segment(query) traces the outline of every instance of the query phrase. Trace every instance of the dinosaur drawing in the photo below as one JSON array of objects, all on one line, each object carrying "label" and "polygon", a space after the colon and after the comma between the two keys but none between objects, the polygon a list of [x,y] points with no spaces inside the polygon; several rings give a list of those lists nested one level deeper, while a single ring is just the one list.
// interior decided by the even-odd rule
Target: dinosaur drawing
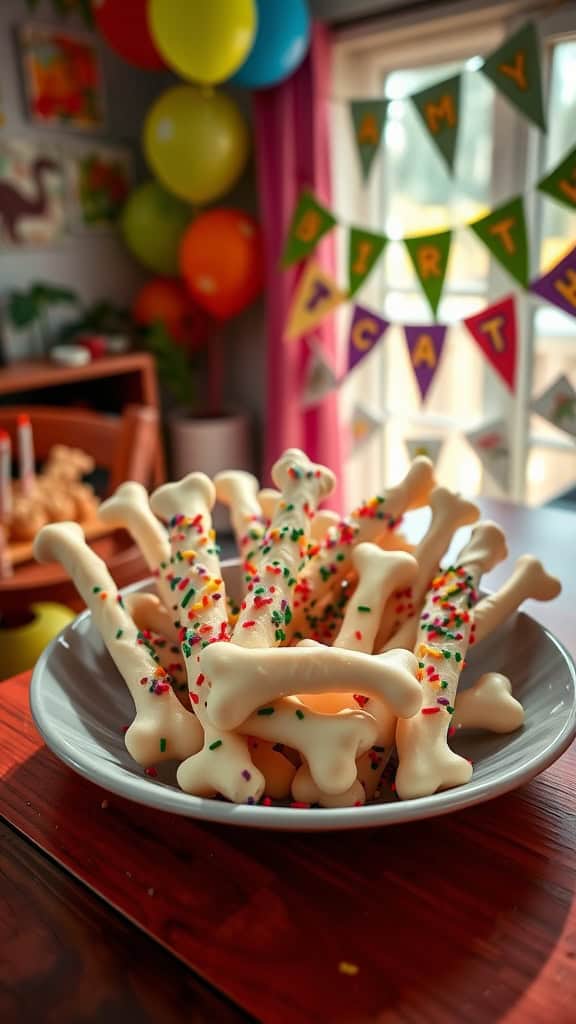
[{"label": "dinosaur drawing", "polygon": [[48,215],[50,203],[44,176],[47,173],[60,173],[60,167],[54,160],[47,158],[38,158],[32,163],[30,173],[36,189],[36,195],[32,198],[22,193],[14,184],[4,180],[0,180],[0,217],[5,231],[10,240],[16,243],[21,242],[19,231],[19,222],[24,219],[32,217],[42,217]]}]

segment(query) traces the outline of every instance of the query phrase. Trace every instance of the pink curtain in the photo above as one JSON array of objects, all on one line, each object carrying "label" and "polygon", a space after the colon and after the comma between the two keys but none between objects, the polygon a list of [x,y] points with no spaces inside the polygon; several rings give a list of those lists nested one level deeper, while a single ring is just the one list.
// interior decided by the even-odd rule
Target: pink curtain
[{"label": "pink curtain", "polygon": [[[278,87],[255,94],[256,154],[261,214],[265,245],[267,322],[267,403],[265,473],[285,447],[294,446],[303,448],[313,460],[324,463],[341,476],[341,442],[339,425],[337,393],[333,392],[317,407],[304,411],[299,404],[310,350],[304,339],[285,343],[283,334],[291,299],[301,268],[281,270],[279,264],[286,233],[301,187],[310,187],[319,200],[331,204],[329,144],[330,48],[329,32],[325,25],[314,24],[310,53],[296,73]],[[338,371],[334,323],[329,315],[314,332],[329,362]],[[328,273],[335,275],[334,241],[329,235],[314,253]],[[330,497],[329,504],[340,511],[341,493],[339,484],[337,493]]]}]

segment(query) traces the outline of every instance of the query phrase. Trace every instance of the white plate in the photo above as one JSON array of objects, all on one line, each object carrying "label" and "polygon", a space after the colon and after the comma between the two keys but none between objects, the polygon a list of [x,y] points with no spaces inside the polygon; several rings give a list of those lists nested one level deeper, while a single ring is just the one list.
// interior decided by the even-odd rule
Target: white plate
[{"label": "white plate", "polygon": [[[149,778],[129,756],[123,744],[122,726],[132,721],[131,699],[92,622],[90,614],[84,611],[42,654],[33,674],[30,699],[34,721],[50,749],[79,774],[120,796],[162,810],[200,819],[259,828],[314,831],[361,828],[399,823],[440,815],[480,803],[517,788],[553,763],[570,744],[576,733],[576,673],[570,657],[555,637],[529,617],[521,613],[470,653],[462,685],[469,685],[483,672],[496,669],[508,675],[527,715],[524,727],[512,735],[463,734],[454,741],[454,748],[474,761],[474,776],[467,785],[413,801],[399,802],[390,795],[386,801],[353,808],[326,809],[232,805],[219,800],[197,798],[181,792],[175,784],[175,765],[159,765],[157,778]],[[131,590],[153,590],[152,581],[145,581]],[[234,576],[234,568],[227,567],[226,577]]]}]

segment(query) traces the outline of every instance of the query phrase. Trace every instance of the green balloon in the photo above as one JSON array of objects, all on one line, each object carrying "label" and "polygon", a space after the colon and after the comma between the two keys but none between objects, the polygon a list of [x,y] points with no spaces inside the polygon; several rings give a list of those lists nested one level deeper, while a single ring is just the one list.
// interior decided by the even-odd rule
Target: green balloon
[{"label": "green balloon", "polygon": [[159,274],[172,276],[179,273],[179,250],[182,237],[193,216],[191,206],[166,191],[156,182],[151,180],[136,188],[129,197],[123,209],[120,221],[121,233],[128,248],[140,263]]}]

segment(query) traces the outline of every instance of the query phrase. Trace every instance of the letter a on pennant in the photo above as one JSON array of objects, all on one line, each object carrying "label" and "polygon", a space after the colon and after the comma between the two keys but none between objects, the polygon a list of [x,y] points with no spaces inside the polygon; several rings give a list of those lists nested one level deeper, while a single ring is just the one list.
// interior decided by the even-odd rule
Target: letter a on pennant
[{"label": "letter a on pennant", "polygon": [[292,301],[284,336],[286,340],[294,340],[306,334],[311,330],[332,310],[347,298],[347,293],[340,289],[336,283],[316,264],[311,262],[307,264],[297,285]]},{"label": "letter a on pennant", "polygon": [[291,223],[286,240],[282,258],[282,263],[284,267],[290,266],[306,258],[314,249],[322,237],[337,223],[336,219],[329,210],[320,204],[311,192],[303,191],[300,195]]},{"label": "letter a on pennant", "polygon": [[424,401],[437,371],[445,340],[446,329],[445,325],[413,326],[405,325],[404,330],[410,358],[422,400]]},{"label": "letter a on pennant", "polygon": [[453,170],[459,127],[460,93],[461,76],[459,75],[436,84],[412,96],[411,98],[433,141],[443,157],[450,171]]},{"label": "letter a on pennant", "polygon": [[517,324],[514,296],[509,296],[499,302],[477,314],[462,321],[491,364],[503,379],[510,391],[514,392],[515,387],[517,344]]},{"label": "letter a on pennant", "polygon": [[372,164],[380,144],[383,126],[386,116],[387,100],[354,100],[350,102],[350,107],[354,137],[358,152],[364,180],[369,177]]},{"label": "letter a on pennant", "polygon": [[385,320],[376,313],[366,307],[355,305],[350,324],[348,348],[348,371],[352,370],[375,346],[380,340],[389,326],[389,322]]},{"label": "letter a on pennant", "polygon": [[574,148],[562,161],[557,167],[539,182],[538,189],[572,209],[576,209],[576,148]]},{"label": "letter a on pennant", "polygon": [[511,36],[490,56],[486,60],[481,70],[493,83],[524,115],[541,129],[546,131],[541,79],[540,54],[540,45],[538,35],[534,24],[529,22]]},{"label": "letter a on pennant", "polygon": [[524,206],[522,197],[518,197],[494,210],[487,216],[471,224],[471,228],[505,269],[525,288],[528,283],[529,272],[528,265],[528,248]]}]

